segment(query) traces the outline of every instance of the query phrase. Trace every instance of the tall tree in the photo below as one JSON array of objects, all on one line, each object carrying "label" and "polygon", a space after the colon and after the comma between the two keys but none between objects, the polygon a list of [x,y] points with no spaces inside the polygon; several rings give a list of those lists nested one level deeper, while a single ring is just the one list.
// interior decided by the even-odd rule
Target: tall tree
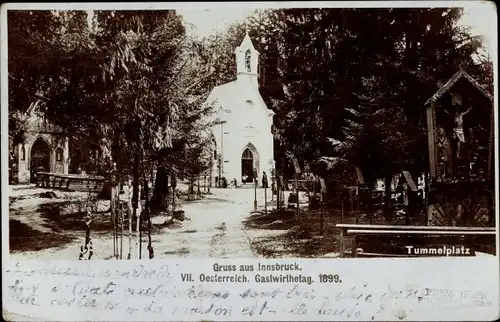
[{"label": "tall tree", "polygon": [[[281,38],[285,40],[281,53],[284,61],[282,82],[287,94],[278,112],[280,126],[288,150],[312,162],[319,160],[332,160],[336,156],[348,156],[351,163],[359,165],[373,177],[387,177],[404,168],[414,171],[423,171],[427,166],[425,135],[425,114],[423,103],[438,87],[438,82],[451,76],[461,66],[468,65],[470,69],[475,69],[472,57],[481,44],[456,24],[461,14],[461,9],[332,9],[284,10],[285,24]],[[347,154],[336,152],[329,142],[328,138],[346,142],[353,150]],[[367,114],[360,119],[358,114]]]},{"label": "tall tree", "polygon": [[[9,66],[9,77],[19,81],[11,86],[13,103],[20,106],[23,82],[32,86],[35,97],[42,101],[46,117],[52,122],[64,129],[66,135],[98,143],[117,164],[118,173],[122,176],[134,173],[134,201],[138,201],[138,186],[140,177],[146,178],[153,167],[166,165],[171,168],[202,157],[196,150],[203,146],[200,134],[205,126],[202,121],[207,109],[198,102],[207,92],[202,80],[213,71],[202,64],[192,63],[199,61],[199,54],[195,49],[196,43],[186,35],[182,21],[175,11],[96,11],[89,26],[85,12],[48,12],[33,19],[33,29],[41,35],[32,42],[15,45],[19,37],[29,33],[31,25],[24,26],[20,23],[25,16],[15,16],[10,26],[16,36],[13,41],[24,64],[33,60],[33,70],[28,70],[31,79],[21,77],[27,68],[14,59]],[[44,29],[40,21],[53,22],[53,27]],[[40,52],[44,55],[39,62],[33,55]],[[150,252],[153,257],[153,250],[150,242]]]}]

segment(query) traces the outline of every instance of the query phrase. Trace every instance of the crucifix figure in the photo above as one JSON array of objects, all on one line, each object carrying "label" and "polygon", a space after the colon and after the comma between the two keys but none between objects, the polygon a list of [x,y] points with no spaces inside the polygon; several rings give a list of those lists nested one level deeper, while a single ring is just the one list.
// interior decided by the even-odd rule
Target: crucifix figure
[{"label": "crucifix figure", "polygon": [[465,139],[463,127],[463,119],[464,115],[465,115],[471,111],[472,107],[469,107],[466,111],[462,112],[457,111],[454,115],[449,112],[450,111],[444,110],[447,114],[454,116],[454,126],[453,133],[454,131],[454,136],[457,140],[457,150],[456,154],[459,159],[462,146],[463,143],[465,143]]}]

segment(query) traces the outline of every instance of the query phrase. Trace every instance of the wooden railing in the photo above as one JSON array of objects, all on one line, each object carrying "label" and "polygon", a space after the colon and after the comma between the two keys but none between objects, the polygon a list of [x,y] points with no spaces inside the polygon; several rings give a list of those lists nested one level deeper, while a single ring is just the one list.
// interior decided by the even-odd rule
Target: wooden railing
[{"label": "wooden railing", "polygon": [[69,189],[72,183],[79,183],[84,185],[86,184],[87,189],[97,189],[104,181],[104,177],[100,176],[79,175],[73,174],[48,173],[46,172],[38,172],[36,185],[41,187],[64,188]]},{"label": "wooden railing", "polygon": [[411,235],[428,237],[439,236],[458,236],[475,235],[473,236],[486,235],[495,236],[496,232],[495,227],[462,227],[440,226],[417,226],[373,225],[351,224],[337,224],[334,226],[340,230],[340,257],[344,258],[346,253],[345,246],[345,237],[349,235],[353,236],[351,250],[352,257],[358,257],[358,255],[367,256],[378,256],[395,257],[402,256],[406,257],[406,255],[388,254],[362,253],[358,253],[357,248],[357,236],[379,236],[383,235],[396,236],[411,236]]}]

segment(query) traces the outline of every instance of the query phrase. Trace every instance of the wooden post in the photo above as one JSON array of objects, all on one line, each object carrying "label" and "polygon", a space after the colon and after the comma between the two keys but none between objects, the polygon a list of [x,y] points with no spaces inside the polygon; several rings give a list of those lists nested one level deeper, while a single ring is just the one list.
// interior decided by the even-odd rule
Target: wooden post
[{"label": "wooden post", "polygon": [[358,257],[357,250],[357,236],[355,235],[354,234],[352,244],[352,249],[351,247],[352,251],[353,257]]},{"label": "wooden post", "polygon": [[[350,208],[349,206],[350,211],[349,212],[350,216],[352,216],[354,208],[353,205],[354,201],[353,200],[353,192],[350,188],[349,193],[349,204]],[[343,223],[343,221],[340,222]]]},{"label": "wooden post", "polygon": [[341,228],[340,233],[340,257],[343,258],[345,257],[344,234],[344,228]]},{"label": "wooden post", "polygon": [[[138,255],[140,251],[140,246],[139,246],[141,242],[140,237],[139,231],[140,227],[140,221],[142,209],[140,202],[141,198],[140,199],[141,193],[141,185],[139,185],[138,188],[138,193],[139,199],[137,204],[136,215],[136,236],[137,240],[136,245],[136,251]],[[148,198],[148,196],[145,197]],[[139,256],[138,256],[139,258],[141,257]]]},{"label": "wooden post", "polygon": [[320,234],[323,235],[323,192],[320,192]]},{"label": "wooden post", "polygon": [[[359,189],[357,186],[356,195],[356,210],[355,223],[358,224],[359,222],[359,214],[360,198]],[[371,216],[369,216],[369,217],[371,221]]]},{"label": "wooden post", "polygon": [[114,199],[115,191],[116,187],[112,186],[111,188],[110,207],[110,211],[111,219],[113,226],[113,230],[112,234],[113,240],[113,257],[117,256],[116,255],[115,235],[115,229],[114,210],[115,212]]},{"label": "wooden post", "polygon": [[118,201],[117,203],[115,213],[115,229],[116,231],[115,235],[116,253],[116,259],[119,259],[119,216]]},{"label": "wooden post", "polygon": [[[134,209],[133,211],[132,205],[131,198],[130,200],[129,198],[127,205],[128,203],[128,218],[129,238],[129,247],[127,259],[131,259],[132,247],[132,239],[133,227],[132,229],[133,224],[132,220],[133,214],[135,211]],[[139,195],[139,201],[140,199],[140,193]],[[129,197],[130,198],[130,194]]]},{"label": "wooden post", "polygon": [[268,188],[264,187],[264,210],[266,216],[267,214],[267,189]]},{"label": "wooden post", "polygon": [[114,211],[114,219],[113,217],[114,223],[114,227],[115,233],[114,232],[115,244],[115,248],[116,246],[115,253],[115,258],[118,259],[119,257],[118,231],[119,227],[118,226],[119,210],[118,205],[119,207],[119,198],[120,188],[119,183],[115,188],[115,193],[113,197]]},{"label": "wooden post", "polygon": [[258,211],[257,210],[257,180],[258,179],[254,178],[254,212]]},{"label": "wooden post", "polygon": [[141,214],[138,208],[138,210],[136,214],[136,246],[137,250],[138,258],[141,259],[141,236],[140,232]]},{"label": "wooden post", "polygon": [[296,198],[297,207],[296,212],[297,216],[299,216],[299,193],[298,178],[298,174],[296,174],[295,179],[295,184],[296,196],[297,200]]},{"label": "wooden post", "polygon": [[170,191],[169,186],[171,182],[171,171],[170,171],[168,176],[167,177],[167,181],[166,186],[167,184],[166,191],[167,192],[166,199],[166,209],[167,215],[168,217],[169,211],[169,199]]},{"label": "wooden post", "polygon": [[424,208],[425,214],[425,225],[427,225],[428,219],[429,200],[429,173],[426,171],[424,175],[424,200],[425,204]]},{"label": "wooden post", "polygon": [[276,207],[278,214],[280,210],[280,205],[281,183],[281,179],[277,172],[276,174],[276,183],[277,201],[277,207]]},{"label": "wooden post", "polygon": [[120,207],[120,211],[121,215],[120,216],[121,220],[120,225],[121,225],[120,242],[120,259],[123,259],[123,241],[124,223],[124,218],[123,203]]},{"label": "wooden post", "polygon": [[310,209],[311,205],[311,197],[309,183],[309,175],[307,172],[306,177],[306,185],[308,201],[308,206]]},{"label": "wooden post", "polygon": [[429,165],[431,179],[431,183],[435,181],[437,177],[437,157],[435,145],[435,105],[432,100],[430,104],[426,109],[427,117],[427,129],[428,143]]}]

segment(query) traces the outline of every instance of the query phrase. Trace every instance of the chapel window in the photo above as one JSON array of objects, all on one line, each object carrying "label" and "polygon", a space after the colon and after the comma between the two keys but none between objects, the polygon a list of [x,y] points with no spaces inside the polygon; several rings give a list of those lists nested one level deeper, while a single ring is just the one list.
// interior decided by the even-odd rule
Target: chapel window
[{"label": "chapel window", "polygon": [[56,161],[62,161],[63,157],[63,152],[61,148],[59,148],[58,150],[57,148],[56,155]]},{"label": "chapel window", "polygon": [[245,66],[247,71],[250,72],[251,70],[251,54],[250,49],[248,49],[245,54]]}]

